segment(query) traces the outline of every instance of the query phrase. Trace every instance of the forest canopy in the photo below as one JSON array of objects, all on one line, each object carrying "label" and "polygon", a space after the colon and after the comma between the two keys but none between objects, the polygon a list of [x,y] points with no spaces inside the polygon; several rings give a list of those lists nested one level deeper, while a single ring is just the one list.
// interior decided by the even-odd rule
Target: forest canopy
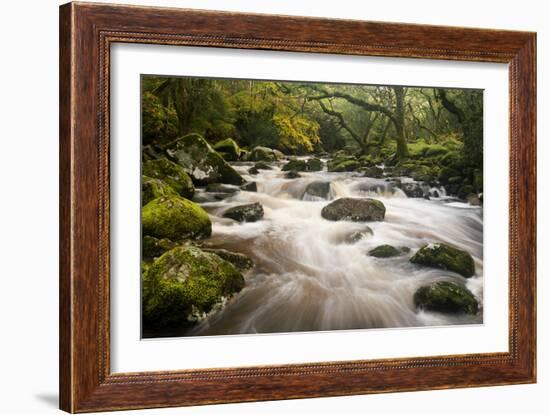
[{"label": "forest canopy", "polygon": [[200,134],[212,145],[230,137],[243,149],[264,146],[279,150],[288,155],[297,155],[331,153],[344,149],[347,153],[377,157],[390,164],[413,158],[426,151],[435,151],[439,148],[461,154],[461,163],[482,170],[483,150],[483,90],[418,87],[359,85],[177,77],[142,76],[142,118],[143,145],[160,144],[190,133]]}]

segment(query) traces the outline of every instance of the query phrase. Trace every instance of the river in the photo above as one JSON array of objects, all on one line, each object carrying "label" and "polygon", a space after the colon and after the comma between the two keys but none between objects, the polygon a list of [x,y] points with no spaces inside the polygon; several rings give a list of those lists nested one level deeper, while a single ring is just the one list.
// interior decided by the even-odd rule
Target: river
[{"label": "river", "polygon": [[[355,173],[303,172],[299,178],[286,179],[280,163],[271,163],[272,170],[262,170],[255,176],[247,172],[253,163],[232,164],[246,180],[257,182],[257,192],[242,191],[222,200],[207,201],[201,204],[210,214],[213,224],[212,237],[205,242],[210,246],[245,253],[256,265],[245,274],[246,287],[228,301],[224,308],[209,316],[186,335],[208,335],[408,327],[482,323],[483,309],[483,237],[482,208],[453,200],[445,196],[444,189],[432,189],[432,198],[409,198],[399,189],[392,189],[384,179],[360,177]],[[477,298],[481,307],[477,315],[457,315],[416,311],[413,301],[414,292],[421,286],[441,279],[463,283]],[[330,201],[304,194],[306,186],[313,181],[330,181],[329,200],[345,197],[375,197],[386,205],[385,221],[364,223],[334,222],[323,219],[320,212]],[[444,242],[469,252],[474,258],[476,270],[475,277],[466,279],[454,273],[410,264],[409,259],[419,247],[432,242]],[[260,202],[265,212],[263,220],[241,224],[221,216],[229,206]],[[410,253],[396,257],[384,259],[367,256],[369,250],[381,244],[410,247]],[[367,225],[374,231],[355,243],[349,243],[346,238],[355,231],[364,231]]]}]

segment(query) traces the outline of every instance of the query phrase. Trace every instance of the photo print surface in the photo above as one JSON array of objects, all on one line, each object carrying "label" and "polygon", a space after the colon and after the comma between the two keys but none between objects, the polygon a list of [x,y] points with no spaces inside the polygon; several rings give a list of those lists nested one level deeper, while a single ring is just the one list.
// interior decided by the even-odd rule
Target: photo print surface
[{"label": "photo print surface", "polygon": [[141,192],[142,248],[141,277],[142,337],[147,338],[346,330],[483,324],[483,90],[423,86],[367,85],[142,75],[141,80]]}]

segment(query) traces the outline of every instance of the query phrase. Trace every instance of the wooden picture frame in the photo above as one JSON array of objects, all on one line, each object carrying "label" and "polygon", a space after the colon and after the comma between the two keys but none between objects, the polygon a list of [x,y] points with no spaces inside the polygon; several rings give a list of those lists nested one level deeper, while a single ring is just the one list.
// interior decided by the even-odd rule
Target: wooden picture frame
[{"label": "wooden picture frame", "polygon": [[[527,383],[536,381],[536,87],[536,34],[524,32],[234,13],[98,4],[70,3],[60,7],[60,408],[69,412],[83,412],[328,396]],[[294,364],[276,366],[135,373],[110,373],[109,297],[109,83],[110,46],[116,42],[286,51],[507,63],[509,67],[510,142],[509,303],[509,352],[413,358]]]}]

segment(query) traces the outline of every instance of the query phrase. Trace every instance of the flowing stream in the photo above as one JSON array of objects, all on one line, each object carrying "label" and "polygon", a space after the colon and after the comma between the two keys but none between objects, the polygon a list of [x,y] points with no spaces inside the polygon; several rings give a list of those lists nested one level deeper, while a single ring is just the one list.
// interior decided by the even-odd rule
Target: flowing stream
[{"label": "flowing stream", "polygon": [[[248,180],[257,182],[257,192],[242,191],[224,199],[200,203],[211,215],[213,226],[212,237],[207,241],[207,245],[247,254],[256,265],[245,274],[246,287],[228,301],[223,309],[207,317],[189,335],[204,335],[404,327],[481,323],[483,312],[483,245],[482,208],[455,201],[445,196],[444,189],[430,189],[434,196],[429,199],[409,198],[400,189],[394,188],[384,179],[361,177],[356,173],[303,172],[299,178],[287,179],[277,163],[271,163],[272,170],[262,170],[255,176],[247,174],[252,163],[237,163],[233,166]],[[478,298],[481,308],[476,316],[431,313],[416,310],[413,301],[414,292],[422,285],[439,280],[462,282]],[[410,264],[409,259],[419,247],[432,242],[444,242],[469,252],[475,259],[476,275],[468,280],[452,272]],[[338,197],[375,197],[386,205],[386,216],[383,222],[356,223],[343,221],[335,222],[321,218],[321,209]],[[265,212],[264,218],[258,222],[241,224],[221,216],[229,206],[260,202]],[[411,252],[397,257],[384,259],[366,256],[369,250],[381,244],[409,247]],[[304,194],[307,185],[314,181],[331,182],[328,200]],[[355,243],[349,243],[348,238],[353,232],[364,231],[367,226],[374,232]]]}]

